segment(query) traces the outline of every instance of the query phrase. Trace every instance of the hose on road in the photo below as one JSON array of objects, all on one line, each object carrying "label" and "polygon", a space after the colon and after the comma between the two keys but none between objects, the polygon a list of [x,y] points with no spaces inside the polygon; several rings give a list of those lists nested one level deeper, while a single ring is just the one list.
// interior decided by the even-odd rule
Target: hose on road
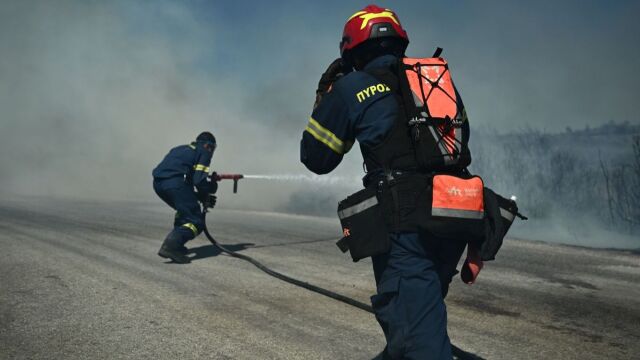
[{"label": "hose on road", "polygon": [[208,230],[208,229],[205,223],[204,232],[210,242],[221,251],[231,256],[250,262],[265,273],[281,280],[323,295],[356,307],[369,312],[373,314],[373,310],[371,306],[340,294],[334,292],[308,283],[288,276],[271,269],[249,256],[241,254],[226,248],[215,240]]},{"label": "hose on road", "polygon": [[[291,284],[317,293],[342,302],[373,314],[375,314],[371,306],[367,304],[337,293],[288,276],[271,269],[248,255],[241,254],[226,248],[218,242],[215,239],[210,233],[206,225],[206,221],[207,207],[203,209],[204,227],[203,231],[205,235],[214,247],[218,248],[222,252],[230,256],[244,260],[249,262],[267,274],[281,280]],[[452,351],[457,360],[482,360],[482,358],[474,354],[466,352],[457,347],[452,344]]]}]

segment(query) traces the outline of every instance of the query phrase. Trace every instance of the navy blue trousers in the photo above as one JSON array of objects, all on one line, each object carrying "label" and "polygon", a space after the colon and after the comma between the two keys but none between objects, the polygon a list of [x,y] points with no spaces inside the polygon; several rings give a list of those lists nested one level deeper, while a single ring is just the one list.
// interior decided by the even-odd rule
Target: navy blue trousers
[{"label": "navy blue trousers", "polygon": [[184,245],[188,241],[194,238],[204,230],[204,217],[192,186],[185,183],[180,185],[170,182],[154,181],[153,186],[156,193],[161,199],[176,211],[174,222],[173,234],[179,238],[180,245]]},{"label": "navy blue trousers", "polygon": [[452,359],[451,345],[447,332],[447,318],[444,300],[452,278],[456,273],[456,267],[467,243],[461,241],[441,240],[414,233],[391,234],[391,248],[389,252],[372,258],[377,288],[377,294],[371,297],[372,307],[388,342],[384,352],[384,359]]}]

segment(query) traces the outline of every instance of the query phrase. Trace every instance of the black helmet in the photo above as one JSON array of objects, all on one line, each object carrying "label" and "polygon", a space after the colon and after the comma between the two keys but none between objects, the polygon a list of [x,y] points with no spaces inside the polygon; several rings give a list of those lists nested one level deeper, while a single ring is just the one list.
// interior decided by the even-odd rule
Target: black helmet
[{"label": "black helmet", "polygon": [[216,144],[216,139],[212,133],[206,131],[201,133],[197,136],[196,141],[200,142]]}]

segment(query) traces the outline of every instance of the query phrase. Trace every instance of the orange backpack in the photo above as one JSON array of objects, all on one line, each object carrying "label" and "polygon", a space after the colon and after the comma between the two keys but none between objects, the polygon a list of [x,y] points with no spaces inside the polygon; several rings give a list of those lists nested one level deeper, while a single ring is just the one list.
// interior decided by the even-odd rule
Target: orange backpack
[{"label": "orange backpack", "polygon": [[471,158],[468,147],[469,131],[468,121],[462,101],[455,88],[446,59],[439,57],[441,48],[430,58],[402,58],[404,76],[400,76],[400,89],[404,102],[404,107],[410,126],[418,163],[427,169],[442,170],[462,170],[470,164]]}]

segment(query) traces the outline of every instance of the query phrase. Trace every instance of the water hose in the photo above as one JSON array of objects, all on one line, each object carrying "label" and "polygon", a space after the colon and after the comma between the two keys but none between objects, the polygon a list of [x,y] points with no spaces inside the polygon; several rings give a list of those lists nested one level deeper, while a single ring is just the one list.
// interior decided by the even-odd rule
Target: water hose
[{"label": "water hose", "polygon": [[[204,233],[210,242],[221,251],[233,257],[248,261],[267,274],[286,282],[309,290],[356,307],[371,313],[373,313],[373,308],[369,305],[356,300],[334,292],[308,283],[288,276],[271,269],[249,256],[235,252],[226,248],[215,240],[208,230],[205,219]],[[207,211],[204,211],[205,217]]]},{"label": "water hose", "polygon": [[[204,223],[204,227],[203,232],[212,245],[227,255],[247,261],[269,275],[291,284],[317,293],[342,302],[373,314],[375,314],[371,306],[367,304],[337,293],[288,276],[269,268],[253,258],[247,255],[241,254],[226,248],[215,240],[208,230],[206,223],[206,215],[209,210],[205,207],[203,211]],[[478,356],[464,351],[452,344],[452,352],[455,357],[460,360],[483,360]]]}]

